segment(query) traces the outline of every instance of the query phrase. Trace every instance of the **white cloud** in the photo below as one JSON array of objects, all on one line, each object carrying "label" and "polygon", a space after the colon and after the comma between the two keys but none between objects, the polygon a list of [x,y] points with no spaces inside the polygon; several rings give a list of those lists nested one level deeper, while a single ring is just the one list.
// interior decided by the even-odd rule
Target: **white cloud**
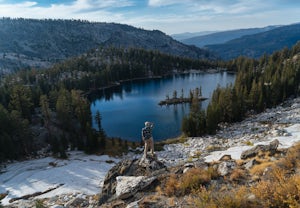
[{"label": "white cloud", "polygon": [[190,0],[149,0],[148,3],[149,6],[156,7],[165,6],[177,4],[186,4],[190,2]]},{"label": "white cloud", "polygon": [[52,4],[47,7],[39,6],[37,2],[29,1],[24,2],[15,4],[11,4],[1,3],[1,0],[0,1],[0,12],[1,16],[6,17],[12,17],[35,18],[40,19],[51,18],[58,19],[56,18],[65,19],[81,19],[95,21],[111,21],[111,22],[120,20],[122,18],[122,14],[114,13],[107,11],[107,8],[111,9],[116,8],[130,6],[133,4],[132,1],[126,0],[99,0],[95,1],[91,0],[77,0],[70,4],[62,4],[64,3],[56,4]]},{"label": "white cloud", "polygon": [[[44,19],[46,18],[63,19],[79,19],[102,22],[115,22],[127,24],[146,29],[159,29],[169,34],[183,32],[192,32],[208,30],[221,30],[261,26],[265,26],[273,24],[288,24],[294,22],[300,21],[299,3],[293,3],[292,0],[228,0],[144,0],[147,5],[143,7],[137,7],[143,5],[142,0],[75,0],[70,3],[64,3],[62,2],[45,6],[42,6],[37,3],[38,0],[25,0],[21,3],[13,4],[4,3],[7,1],[0,0],[0,16],[9,17],[18,17]],[[288,2],[283,6],[282,1]]]}]

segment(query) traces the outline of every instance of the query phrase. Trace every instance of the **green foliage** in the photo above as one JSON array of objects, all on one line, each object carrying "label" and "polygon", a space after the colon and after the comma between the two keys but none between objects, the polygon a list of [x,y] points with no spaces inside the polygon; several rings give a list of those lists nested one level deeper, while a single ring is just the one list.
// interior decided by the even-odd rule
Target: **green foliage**
[{"label": "green foliage", "polygon": [[[156,76],[172,73],[173,68],[180,71],[192,68],[197,69],[206,69],[218,65],[208,61],[187,59],[163,54],[156,51],[147,51],[142,49],[106,48],[101,47],[96,50],[92,50],[83,56],[65,61],[46,70],[23,70],[6,78],[2,83],[0,89],[0,160],[15,159],[31,153],[34,149],[32,143],[33,136],[29,127],[32,123],[32,116],[34,108],[41,107],[44,124],[49,133],[49,140],[53,146],[53,151],[62,154],[67,143],[72,149],[76,148],[92,152],[102,149],[103,150],[108,146],[105,133],[101,126],[101,114],[96,118],[92,118],[88,100],[84,97],[94,90],[106,86],[115,85],[118,81]],[[207,133],[212,134],[217,130],[219,122],[234,122],[242,119],[250,111],[260,112],[267,108],[278,104],[291,96],[297,96],[300,92],[300,42],[290,50],[284,49],[269,56],[264,55],[258,60],[249,59],[241,57],[228,62],[218,63],[230,70],[237,71],[235,84],[222,88],[217,88],[214,93],[206,111],[201,111],[198,99],[201,94],[201,88],[190,91],[190,97],[192,101],[190,114],[182,120],[182,131],[189,136],[200,136]],[[62,132],[64,139],[57,134],[53,139],[49,124],[56,118],[55,123]],[[92,119],[96,119],[99,132],[93,130],[91,126]],[[183,96],[183,90],[179,96],[175,91],[172,97]],[[121,140],[118,146],[126,146]],[[111,146],[116,145],[114,139]]]},{"label": "green foliage", "polygon": [[184,117],[182,121],[182,131],[188,136],[200,136],[206,133],[206,116],[205,111],[201,110],[200,107],[199,98],[201,94],[201,90],[197,87],[192,94],[191,92],[191,96],[192,102],[190,107],[190,111],[189,115]]},{"label": "green foliage", "polygon": [[31,119],[31,112],[33,104],[32,102],[31,95],[31,91],[29,88],[22,85],[15,85],[10,93],[10,99],[9,106],[10,110],[15,110],[21,113],[22,118],[27,119],[30,121]]},{"label": "green foliage", "polygon": [[70,92],[63,88],[61,89],[60,89],[58,98],[56,104],[56,108],[57,118],[61,125],[63,129],[68,130],[72,129],[71,128],[72,109],[71,102],[71,97]]},{"label": "green foliage", "polygon": [[300,57],[298,49],[300,44],[300,42],[290,50],[284,49],[268,57],[264,56],[258,61],[241,57],[230,62],[228,66],[238,70],[234,86],[228,86],[225,88],[217,88],[214,92],[210,103],[207,109],[206,117],[207,131],[209,133],[214,133],[218,127],[219,122],[233,122],[241,120],[245,115],[249,111],[261,112],[268,107],[272,107],[279,104],[289,97],[299,95],[300,83]]},{"label": "green foliage", "polygon": [[28,120],[22,118],[18,111],[12,111],[10,114],[0,103],[0,161],[7,159],[18,159],[19,157],[27,155],[33,151],[32,138],[32,134],[30,129]]}]

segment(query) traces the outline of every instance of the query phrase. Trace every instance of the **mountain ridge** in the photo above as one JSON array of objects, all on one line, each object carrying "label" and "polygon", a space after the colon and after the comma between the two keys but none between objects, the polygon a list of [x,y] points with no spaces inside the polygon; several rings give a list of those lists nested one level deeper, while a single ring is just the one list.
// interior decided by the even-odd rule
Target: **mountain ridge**
[{"label": "mountain ridge", "polygon": [[271,54],[276,51],[285,48],[285,47],[290,48],[297,43],[300,39],[300,23],[296,23],[289,25],[283,26],[264,32],[251,35],[247,35],[227,42],[222,44],[209,45],[205,46],[211,51],[215,53],[222,58],[226,60],[236,58],[239,56],[246,56],[252,58],[258,58],[264,54]]},{"label": "mountain ridge", "polygon": [[21,19],[1,18],[0,23],[0,69],[12,68],[16,69],[24,67],[46,67],[60,60],[80,55],[101,45],[108,47],[121,47],[142,48],[150,50],[155,50],[172,55],[183,56],[191,58],[212,58],[208,51],[191,46],[186,45],[173,39],[169,36],[160,31],[156,30],[151,31],[137,28],[129,25],[114,23],[92,22],[76,20],[59,20],[47,19],[43,20],[29,19]]},{"label": "mountain ridge", "polygon": [[198,47],[203,47],[207,45],[218,44],[225,43],[228,41],[238,38],[242,37],[242,36],[255,34],[271,30],[280,26],[266,26],[268,27],[258,28],[251,28],[241,29],[222,31],[204,35],[198,36],[196,36],[189,38],[181,40],[181,42],[182,42],[189,45],[194,45]]}]

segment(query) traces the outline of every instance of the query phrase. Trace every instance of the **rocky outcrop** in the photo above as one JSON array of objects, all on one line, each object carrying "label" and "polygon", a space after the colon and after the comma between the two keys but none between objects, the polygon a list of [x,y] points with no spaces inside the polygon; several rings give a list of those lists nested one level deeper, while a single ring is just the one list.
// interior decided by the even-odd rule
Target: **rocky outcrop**
[{"label": "rocky outcrop", "polygon": [[253,148],[250,149],[243,152],[242,151],[241,158],[241,159],[245,159],[249,158],[254,157],[260,152],[271,152],[269,153],[274,154],[278,147],[279,143],[280,142],[276,139],[275,139],[268,145],[258,145]]},{"label": "rocky outcrop", "polygon": [[150,177],[148,178],[144,176],[118,176],[117,179],[116,193],[116,197],[120,199],[126,199],[132,196],[137,192],[141,190],[142,190],[153,182],[156,178],[157,177]]},{"label": "rocky outcrop", "polygon": [[155,157],[148,156],[139,159],[129,160],[124,160],[119,163],[110,170],[107,174],[105,178],[101,194],[99,200],[99,205],[113,200],[120,199],[125,199],[129,198],[139,191],[144,189],[153,183],[157,178],[157,176],[167,171],[166,166]]}]

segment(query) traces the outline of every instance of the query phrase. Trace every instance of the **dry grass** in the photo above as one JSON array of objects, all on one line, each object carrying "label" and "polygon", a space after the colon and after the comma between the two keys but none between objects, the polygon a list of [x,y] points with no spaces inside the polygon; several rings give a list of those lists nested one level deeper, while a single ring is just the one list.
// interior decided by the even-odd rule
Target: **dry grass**
[{"label": "dry grass", "polygon": [[200,150],[197,150],[192,157],[195,158],[200,158],[202,153]]},{"label": "dry grass", "polygon": [[249,146],[254,146],[253,142],[249,141],[247,141],[243,143],[246,145]]},{"label": "dry grass", "polygon": [[298,143],[293,146],[294,147],[289,148],[286,154],[286,156],[279,161],[279,165],[286,169],[291,169],[296,167],[299,168],[300,166],[300,143]]},{"label": "dry grass", "polygon": [[165,140],[159,142],[155,142],[155,151],[162,151],[164,148],[163,149],[164,145],[172,144],[183,143],[184,143],[189,139],[183,135],[177,138],[173,138]]},{"label": "dry grass", "polygon": [[168,199],[168,203],[170,207],[171,205],[171,207],[175,206],[176,202],[175,203],[175,199],[176,198],[172,197]]},{"label": "dry grass", "polygon": [[156,193],[160,196],[163,195],[163,191],[160,186],[157,186],[155,189]]},{"label": "dry grass", "polygon": [[266,169],[271,167],[274,166],[274,162],[264,162],[259,164],[258,164],[254,166],[250,169],[250,174],[253,176],[262,176],[263,174],[266,170]]},{"label": "dry grass", "polygon": [[239,166],[242,166],[243,165],[247,162],[249,162],[241,159],[238,160],[236,160],[236,164]]},{"label": "dry grass", "polygon": [[252,187],[251,190],[256,197],[262,203],[264,207],[300,207],[300,200],[299,202],[300,196],[300,176],[296,176],[288,177],[285,170],[275,167],[270,173],[270,180],[266,180],[260,181],[257,185]]},{"label": "dry grass", "polygon": [[[206,208],[248,208],[266,207],[277,208],[283,208],[300,207],[300,174],[296,174],[300,168],[300,143],[287,150],[277,154],[277,160],[271,157],[269,153],[261,153],[255,158],[257,163],[249,171],[240,167],[247,162],[243,160],[239,161],[239,168],[233,170],[227,181],[223,179],[226,183],[213,185],[212,186],[211,179],[220,177],[217,173],[212,164],[207,170],[195,168],[192,168],[181,176],[171,175],[169,178],[163,191],[156,191],[172,197],[188,196],[188,203],[193,205],[193,207]],[[252,180],[251,186],[244,186],[239,183],[232,183],[237,181],[247,185],[247,177],[251,177],[257,181]],[[284,157],[279,160],[278,157]],[[282,154],[286,152],[286,155]]]},{"label": "dry grass", "polygon": [[252,201],[248,199],[249,194],[249,190],[244,186],[235,189],[229,190],[227,189],[222,191],[218,191],[213,188],[209,189],[203,187],[199,190],[197,194],[197,198],[195,198],[195,207],[202,208],[251,208],[258,207],[255,205],[257,205],[255,201]]},{"label": "dry grass", "polygon": [[237,169],[239,168],[235,169],[234,169],[230,175],[229,178],[231,181],[240,181],[246,178],[247,177],[247,173],[246,170],[242,169]]},{"label": "dry grass", "polygon": [[179,178],[174,174],[171,174],[165,185],[164,190],[164,194],[168,196],[182,196],[190,193],[195,190],[197,190],[204,184],[206,184],[210,182],[216,171],[214,171],[211,168],[207,170],[202,169],[198,168],[191,168]]},{"label": "dry grass", "polygon": [[164,193],[168,196],[174,196],[177,191],[178,191],[179,183],[176,175],[175,174],[171,174],[165,185],[164,189]]},{"label": "dry grass", "polygon": [[198,190],[201,185],[206,184],[211,181],[211,174],[209,171],[202,169],[197,168],[193,168],[189,170],[184,174],[183,175],[180,181],[179,188],[183,193],[189,193],[193,190]]},{"label": "dry grass", "polygon": [[217,145],[210,145],[206,147],[206,150],[209,152],[218,151],[222,149],[223,148]]}]

